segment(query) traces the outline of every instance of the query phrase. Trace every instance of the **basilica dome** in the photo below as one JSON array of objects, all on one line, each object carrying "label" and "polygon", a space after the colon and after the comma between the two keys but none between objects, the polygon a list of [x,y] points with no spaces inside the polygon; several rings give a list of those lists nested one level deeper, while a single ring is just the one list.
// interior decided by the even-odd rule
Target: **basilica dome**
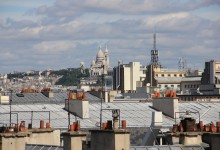
[{"label": "basilica dome", "polygon": [[98,53],[97,54],[96,58],[99,59],[104,59],[105,55],[104,57],[104,54],[101,49],[100,49]]}]

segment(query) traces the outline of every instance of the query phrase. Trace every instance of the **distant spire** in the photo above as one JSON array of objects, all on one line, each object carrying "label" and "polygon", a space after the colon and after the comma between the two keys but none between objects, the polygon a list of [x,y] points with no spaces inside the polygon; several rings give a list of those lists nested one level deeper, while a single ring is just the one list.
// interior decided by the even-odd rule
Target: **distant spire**
[{"label": "distant spire", "polygon": [[108,48],[106,43],[106,47],[105,52],[108,52]]},{"label": "distant spire", "polygon": [[153,37],[154,41],[154,45],[153,49],[156,50],[156,34],[155,32]]},{"label": "distant spire", "polygon": [[101,50],[101,45],[99,45],[99,49]]}]

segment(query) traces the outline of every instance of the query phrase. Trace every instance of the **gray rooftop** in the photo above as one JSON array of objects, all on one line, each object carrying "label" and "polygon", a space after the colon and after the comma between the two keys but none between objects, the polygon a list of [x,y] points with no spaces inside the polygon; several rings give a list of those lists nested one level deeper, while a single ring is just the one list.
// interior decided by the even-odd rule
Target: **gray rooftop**
[{"label": "gray rooftop", "polygon": [[[39,111],[33,113],[33,127],[39,127],[40,121],[42,118],[45,122],[49,120],[49,115],[46,111],[50,111],[51,127],[57,128],[61,128],[66,129],[68,126],[68,113],[64,109],[64,104],[59,103],[57,104],[16,104],[12,105],[12,111],[18,111],[18,117],[19,122],[23,120],[26,121],[26,126],[30,121],[31,115],[31,111]],[[136,102],[130,103],[132,102],[123,103],[117,102],[119,103],[103,103],[103,109],[120,109],[121,115],[121,120],[127,120],[127,127],[149,127],[151,123],[152,112],[155,111],[152,107],[151,109],[152,103],[150,102],[146,102],[142,103],[140,102]],[[179,110],[182,112],[188,111],[195,112],[199,112],[202,121],[206,124],[219,121],[220,103],[216,102],[180,102],[179,105]],[[100,118],[100,113],[101,103],[90,103],[89,107],[90,115],[90,119],[82,119],[77,117],[72,114],[70,116],[72,123],[76,119],[80,120],[81,128],[94,128],[99,126]],[[170,118],[163,114],[163,126],[166,127],[174,125],[174,119]],[[112,119],[112,115],[110,110],[106,111],[103,111],[103,122],[105,122]],[[9,123],[9,114],[5,114],[0,116],[0,123]],[[9,105],[0,105],[0,113],[8,113],[10,109]],[[12,116],[12,122],[16,123],[16,116],[14,113]],[[198,114],[193,114],[194,118],[197,119],[197,123],[199,120]],[[23,111],[28,111],[30,112],[21,112]],[[46,112],[38,112],[40,111],[44,111]]]},{"label": "gray rooftop", "polygon": [[201,77],[189,77],[191,76],[182,78],[182,81],[185,82],[190,82],[197,81],[201,81]]},{"label": "gray rooftop", "polygon": [[173,145],[167,145],[165,146],[131,146],[131,149],[129,150],[204,150],[204,148],[200,146],[183,146],[177,145],[179,146]]},{"label": "gray rooftop", "polygon": [[[54,91],[54,97],[50,98],[47,97],[41,93],[21,93],[25,96],[21,97],[20,98],[17,94],[13,93],[12,96],[12,103],[15,104],[23,104],[40,103],[65,103],[65,99],[69,98],[68,97],[66,92],[55,93]],[[86,93],[86,96],[87,100],[92,102],[93,101],[100,101],[100,99],[94,96],[89,93]]]},{"label": "gray rooftop", "polygon": [[167,83],[172,84],[176,84],[181,82],[182,81],[182,77],[155,77],[155,78],[158,82],[159,84],[163,83],[164,84],[166,83],[169,84]]},{"label": "gray rooftop", "polygon": [[[184,150],[182,149],[187,150],[204,150],[204,148],[200,146],[185,146],[177,145],[179,146],[173,145],[166,145],[164,146],[131,146],[130,150]],[[44,150],[63,150],[63,147],[59,146],[54,146],[44,145],[40,145],[26,144],[25,149],[26,150],[39,150],[37,149]]]},{"label": "gray rooftop", "polygon": [[61,146],[57,146],[43,145],[38,145],[30,144],[26,144],[25,146],[25,150],[63,150],[63,147]]}]

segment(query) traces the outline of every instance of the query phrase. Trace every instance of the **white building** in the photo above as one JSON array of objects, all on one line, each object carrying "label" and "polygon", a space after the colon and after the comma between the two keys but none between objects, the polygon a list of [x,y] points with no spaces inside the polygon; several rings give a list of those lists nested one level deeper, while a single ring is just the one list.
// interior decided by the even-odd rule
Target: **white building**
[{"label": "white building", "polygon": [[120,90],[125,93],[129,92],[133,92],[136,91],[136,88],[141,86],[143,86],[139,84],[145,79],[145,72],[147,70],[143,68],[146,68],[141,66],[140,62],[131,62],[128,64],[122,64],[117,67],[116,66],[113,70],[114,73],[113,78],[113,89],[116,90]]},{"label": "white building", "polygon": [[102,50],[101,51],[101,46],[96,56],[96,61],[94,60],[92,61],[89,72],[90,72],[90,77],[99,76],[103,74],[103,73],[106,74],[107,74],[107,73],[110,68],[109,55],[108,48],[106,47],[104,54]]}]

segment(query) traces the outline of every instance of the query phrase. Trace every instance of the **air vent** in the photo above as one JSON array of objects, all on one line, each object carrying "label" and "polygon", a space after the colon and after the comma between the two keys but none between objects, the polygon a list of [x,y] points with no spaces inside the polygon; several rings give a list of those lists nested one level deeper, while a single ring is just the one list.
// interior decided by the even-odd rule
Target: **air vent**
[{"label": "air vent", "polygon": [[23,97],[25,96],[21,93],[20,93],[15,94],[19,97]]}]

